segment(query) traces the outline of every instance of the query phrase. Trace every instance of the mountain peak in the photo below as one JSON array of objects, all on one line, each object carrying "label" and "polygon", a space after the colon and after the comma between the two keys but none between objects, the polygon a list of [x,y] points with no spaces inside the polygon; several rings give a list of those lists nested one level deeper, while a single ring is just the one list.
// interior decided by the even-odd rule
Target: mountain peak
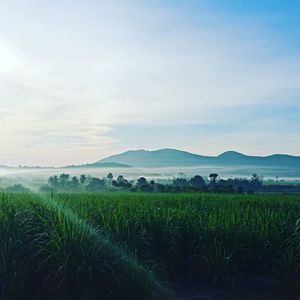
[{"label": "mountain peak", "polygon": [[219,157],[233,158],[236,157],[245,157],[247,156],[241,153],[236,151],[230,150],[231,151],[226,151],[218,156]]},{"label": "mountain peak", "polygon": [[300,163],[300,158],[284,155],[274,155],[269,157],[255,156],[249,156],[233,150],[224,152],[218,156],[205,156],[192,153],[186,151],[169,148],[162,148],[164,149],[152,150],[151,151],[142,149],[138,150],[132,150],[105,158],[100,161],[102,163],[106,162],[123,164],[136,167],[147,167],[151,168],[160,167],[176,167],[213,166],[246,166],[283,167],[299,167]]}]

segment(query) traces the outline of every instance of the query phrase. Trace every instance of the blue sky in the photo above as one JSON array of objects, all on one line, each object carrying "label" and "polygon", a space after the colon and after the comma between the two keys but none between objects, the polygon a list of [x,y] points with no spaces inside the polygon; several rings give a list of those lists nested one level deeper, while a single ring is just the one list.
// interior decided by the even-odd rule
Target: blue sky
[{"label": "blue sky", "polygon": [[18,165],[23,164],[60,165],[95,161],[108,155],[131,149],[177,148],[202,154],[215,155],[227,150],[235,150],[254,155],[265,155],[273,153],[285,153],[300,155],[299,129],[300,121],[300,1],[259,0],[145,1],[128,0],[84,1],[55,0],[45,3],[35,0],[13,0],[0,5],[0,164]]}]

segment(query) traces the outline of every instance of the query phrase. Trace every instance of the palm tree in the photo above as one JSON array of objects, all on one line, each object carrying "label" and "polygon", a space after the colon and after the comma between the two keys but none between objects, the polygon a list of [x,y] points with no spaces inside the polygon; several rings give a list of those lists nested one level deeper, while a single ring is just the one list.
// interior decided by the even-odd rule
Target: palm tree
[{"label": "palm tree", "polygon": [[59,187],[59,180],[57,175],[56,175],[49,177],[48,182],[51,187],[55,189]]},{"label": "palm tree", "polygon": [[109,182],[109,186],[111,187],[112,185],[113,175],[111,172],[107,174],[107,178]]},{"label": "palm tree", "polygon": [[80,174],[80,181],[81,185],[84,185],[87,179],[86,175],[82,174],[81,176]]},{"label": "palm tree", "polygon": [[216,173],[211,173],[209,176],[210,180],[211,178],[211,182],[214,186],[216,182],[216,178],[217,179],[219,175]]},{"label": "palm tree", "polygon": [[63,173],[59,176],[59,180],[62,187],[64,187],[67,181],[69,180],[70,176],[69,174]]},{"label": "palm tree", "polygon": [[85,186],[84,186],[87,180],[87,176],[83,174],[81,176],[80,174],[80,179],[79,180],[82,187],[82,191],[84,191]]}]

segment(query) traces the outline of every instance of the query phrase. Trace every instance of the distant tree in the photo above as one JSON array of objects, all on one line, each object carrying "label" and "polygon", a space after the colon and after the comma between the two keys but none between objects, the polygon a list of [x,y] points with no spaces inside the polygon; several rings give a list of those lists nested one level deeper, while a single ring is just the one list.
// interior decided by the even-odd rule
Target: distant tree
[{"label": "distant tree", "polygon": [[144,185],[148,184],[148,183],[145,177],[140,177],[139,179],[138,177],[137,184],[140,185]]},{"label": "distant tree", "polygon": [[26,193],[30,192],[30,189],[27,188],[20,184],[15,184],[15,185],[7,187],[6,190],[7,192],[14,193]]},{"label": "distant tree", "polygon": [[260,189],[262,186],[263,181],[262,177],[258,176],[255,172],[250,179],[251,189],[253,189],[255,191],[261,190]]},{"label": "distant tree", "polygon": [[59,181],[62,188],[64,188],[66,184],[66,182],[70,179],[70,175],[65,173],[62,173],[59,177]]},{"label": "distant tree", "polygon": [[86,175],[82,174],[81,176],[80,174],[80,179],[79,180],[82,186],[83,185],[86,183],[87,179]]},{"label": "distant tree", "polygon": [[138,191],[142,191],[145,192],[150,190],[150,186],[145,177],[142,177],[138,178],[137,182],[136,187]]},{"label": "distant tree", "polygon": [[216,179],[217,179],[219,175],[216,173],[212,173],[210,174],[209,175],[210,180],[211,178],[211,182],[214,186],[216,183]]},{"label": "distant tree", "polygon": [[117,178],[117,180],[112,180],[112,186],[126,189],[130,189],[132,186],[132,184],[126,179],[125,179],[123,175],[119,175]]},{"label": "distant tree", "polygon": [[92,177],[86,187],[87,191],[93,192],[98,191],[104,190],[105,188],[105,181],[106,180],[95,177]]},{"label": "distant tree", "polygon": [[57,175],[56,175],[49,177],[48,182],[51,188],[56,189],[58,189],[60,184],[59,181],[59,179]]},{"label": "distant tree", "polygon": [[39,192],[44,193],[51,193],[55,191],[52,187],[47,184],[42,185],[39,189]]},{"label": "distant tree", "polygon": [[117,180],[112,180],[112,187],[119,187],[118,184]]},{"label": "distant tree", "polygon": [[229,180],[222,179],[220,180],[219,180],[217,185],[214,186],[214,190],[215,192],[228,193],[234,193],[235,191],[233,183]]},{"label": "distant tree", "polygon": [[177,179],[173,179],[173,185],[175,186],[182,187],[186,187],[188,184],[188,182],[186,178],[175,178]]},{"label": "distant tree", "polygon": [[205,182],[203,178],[199,175],[195,175],[194,177],[189,180],[191,181],[189,181],[192,186],[197,189],[200,189],[204,187],[205,186]]},{"label": "distant tree", "polygon": [[110,187],[112,187],[113,174],[111,172],[109,173],[108,173],[106,177],[107,177],[108,181],[109,188]]},{"label": "distant tree", "polygon": [[75,176],[73,176],[71,180],[71,190],[74,191],[78,191],[79,189],[79,181],[77,177]]},{"label": "distant tree", "polygon": [[183,192],[188,190],[189,184],[186,178],[175,178],[174,180],[173,178],[172,185],[174,192]]},{"label": "distant tree", "polygon": [[155,189],[156,191],[162,193],[160,192],[165,192],[166,188],[164,184],[158,183],[155,184]]},{"label": "distant tree", "polygon": [[117,178],[117,182],[119,186],[123,186],[122,185],[125,179],[123,175],[119,175]]}]

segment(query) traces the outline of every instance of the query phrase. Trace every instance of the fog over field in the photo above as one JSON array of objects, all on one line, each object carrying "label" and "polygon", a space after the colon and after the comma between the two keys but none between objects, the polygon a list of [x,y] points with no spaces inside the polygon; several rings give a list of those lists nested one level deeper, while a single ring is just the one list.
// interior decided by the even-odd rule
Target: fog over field
[{"label": "fog over field", "polygon": [[143,176],[149,179],[153,179],[158,182],[163,181],[170,181],[177,177],[184,177],[189,178],[198,174],[206,178],[211,172],[215,172],[219,174],[220,178],[227,179],[227,178],[240,177],[250,178],[253,173],[256,173],[264,177],[264,179],[283,180],[292,182],[300,180],[300,171],[291,174],[290,169],[266,168],[259,167],[255,168],[247,166],[241,167],[200,166],[202,167],[190,167],[180,168],[176,167],[156,168],[117,168],[113,169],[105,168],[67,168],[24,169],[14,169],[0,168],[0,186],[4,187],[13,184],[21,183],[37,191],[41,184],[46,183],[50,176],[66,173],[72,176],[79,176],[82,174],[99,177],[105,177],[111,171],[115,177],[122,175],[131,180],[135,180],[140,177]]}]

